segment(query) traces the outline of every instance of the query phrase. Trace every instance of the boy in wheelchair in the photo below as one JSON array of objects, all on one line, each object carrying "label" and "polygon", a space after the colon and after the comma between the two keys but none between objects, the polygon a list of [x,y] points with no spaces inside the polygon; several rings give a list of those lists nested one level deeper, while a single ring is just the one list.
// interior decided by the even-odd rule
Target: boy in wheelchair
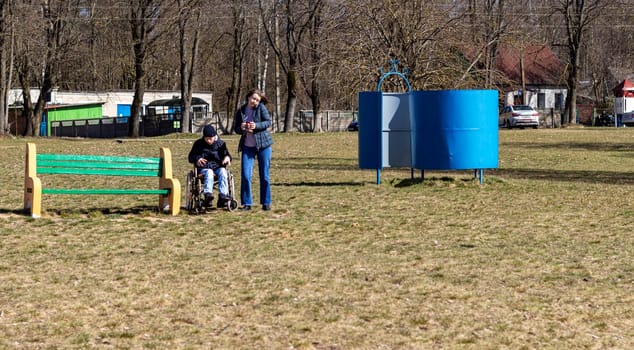
[{"label": "boy in wheelchair", "polygon": [[210,125],[204,126],[202,138],[195,141],[188,155],[188,161],[193,164],[198,169],[198,173],[203,175],[204,206],[208,207],[212,207],[214,178],[218,178],[218,188],[219,196],[217,206],[218,208],[225,207],[227,202],[231,200],[228,181],[228,172],[226,168],[230,165],[232,158],[228,150],[225,142],[219,138],[214,127]]}]

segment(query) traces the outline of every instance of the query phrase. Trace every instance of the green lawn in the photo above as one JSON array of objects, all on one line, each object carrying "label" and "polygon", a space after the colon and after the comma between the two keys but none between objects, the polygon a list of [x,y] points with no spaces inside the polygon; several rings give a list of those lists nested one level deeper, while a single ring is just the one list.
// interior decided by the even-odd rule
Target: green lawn
[{"label": "green lawn", "polygon": [[[169,147],[174,155],[175,173],[183,186],[190,166],[185,159],[195,136],[183,135],[130,141],[61,139],[0,139],[0,294],[0,349],[456,349],[634,349],[634,345],[634,128],[500,130],[499,168],[485,171],[485,184],[473,180],[473,171],[425,172],[425,181],[410,178],[410,169],[383,169],[381,186],[376,186],[376,172],[357,168],[357,133],[301,134],[273,134],[273,211],[266,212],[257,207],[248,213],[217,211],[204,215],[162,215],[154,210],[157,200],[151,196],[44,196],[42,219],[32,219],[22,214],[25,142],[34,141],[40,152],[158,156],[159,147]],[[237,136],[224,136],[235,158],[232,170],[239,186]],[[96,185],[102,179],[50,179]],[[106,179],[130,185],[129,179]]]}]

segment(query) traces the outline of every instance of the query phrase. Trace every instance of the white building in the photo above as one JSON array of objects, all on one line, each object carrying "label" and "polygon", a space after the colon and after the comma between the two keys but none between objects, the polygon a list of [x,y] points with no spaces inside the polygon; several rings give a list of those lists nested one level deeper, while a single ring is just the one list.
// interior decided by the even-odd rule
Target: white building
[{"label": "white building", "polygon": [[[527,104],[536,109],[543,111],[553,109],[558,112],[563,110],[565,106],[565,102],[567,91],[565,88],[548,87],[532,86],[529,91],[526,91],[526,104]],[[523,104],[522,102],[523,98],[521,90],[516,90],[514,91],[508,91],[504,93],[504,105],[510,105]]]},{"label": "white building", "polygon": [[[129,116],[134,95],[133,91],[84,92],[62,91],[55,89],[51,93],[50,103],[70,105],[100,102],[104,104],[102,108],[104,117],[116,117]],[[172,91],[146,91],[143,100],[142,104],[144,108],[153,101],[171,99],[180,97],[180,92]],[[8,105],[19,104],[23,101],[22,89],[11,89],[9,95]],[[192,96],[200,98],[209,104],[209,108],[208,113],[211,115],[213,111],[212,104],[212,92],[194,92]],[[31,89],[31,97],[33,101],[38,99],[40,93],[40,89]]]}]

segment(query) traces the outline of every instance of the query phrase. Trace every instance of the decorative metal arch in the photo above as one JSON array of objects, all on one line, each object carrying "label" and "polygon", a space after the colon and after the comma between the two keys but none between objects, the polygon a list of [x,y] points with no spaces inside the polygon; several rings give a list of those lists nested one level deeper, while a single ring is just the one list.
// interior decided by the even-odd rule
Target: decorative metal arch
[{"label": "decorative metal arch", "polygon": [[381,87],[384,79],[391,75],[395,75],[403,79],[407,86],[407,92],[411,92],[411,85],[409,81],[406,76],[409,72],[409,68],[404,68],[402,72],[398,69],[399,60],[394,59],[390,59],[390,70],[385,73],[381,66],[380,71],[382,75],[380,79],[377,87],[377,91],[381,92]]},{"label": "decorative metal arch", "polygon": [[[381,87],[384,80],[391,75],[395,75],[401,78],[405,83],[407,87],[407,93],[411,93],[411,85],[409,81],[406,76],[409,72],[409,69],[405,67],[401,73],[398,68],[399,61],[393,58],[389,60],[390,66],[390,71],[385,72],[382,66],[379,70],[382,75],[378,83],[377,88],[377,92],[382,92]],[[381,169],[377,167],[376,171],[377,185],[380,185],[381,179]],[[379,126],[379,130],[382,130],[381,125],[382,121],[380,117],[378,120]],[[413,177],[413,169],[414,168],[410,167],[411,172]],[[411,138],[410,140],[410,148],[411,148]],[[380,143],[377,143],[381,148]],[[378,151],[381,152],[381,150]]]}]

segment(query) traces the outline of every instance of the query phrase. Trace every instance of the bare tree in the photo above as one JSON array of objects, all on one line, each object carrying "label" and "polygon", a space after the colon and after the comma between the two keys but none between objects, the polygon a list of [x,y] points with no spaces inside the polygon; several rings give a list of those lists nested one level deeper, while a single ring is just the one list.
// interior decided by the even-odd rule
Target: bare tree
[{"label": "bare tree", "polygon": [[12,51],[13,25],[12,16],[10,12],[11,4],[11,0],[0,0],[0,86],[0,137],[9,133],[8,106],[8,92],[11,85],[11,81],[9,71],[11,67]]},{"label": "bare tree", "polygon": [[[275,56],[274,82],[275,88],[275,100],[274,123],[275,130],[280,130],[279,121],[280,123],[281,108],[281,104],[280,100],[281,96],[280,89],[281,85],[280,80],[281,67],[280,63],[280,59],[276,54]],[[273,30],[274,46],[279,47],[280,43],[279,42],[280,32],[279,27],[279,19],[277,15],[277,0],[273,12]]]},{"label": "bare tree", "polygon": [[467,13],[471,29],[470,32],[474,43],[478,46],[475,58],[464,73],[462,77],[463,80],[467,77],[471,70],[477,62],[481,62],[484,69],[484,87],[490,89],[493,85],[494,81],[495,63],[499,44],[502,37],[506,32],[508,26],[506,21],[505,0],[469,0]]},{"label": "bare tree", "polygon": [[[316,13],[317,5],[321,1],[312,1],[308,3],[301,1],[286,0],[281,3],[281,7],[286,26],[284,48],[277,45],[272,28],[265,25],[265,29],[269,43],[273,49],[279,61],[281,69],[286,75],[287,98],[283,132],[287,132],[292,129],[297,99],[298,81],[298,69],[300,50],[303,43],[304,37],[311,27]],[[258,0],[260,12],[264,17],[266,12],[264,8],[262,0]],[[263,17],[263,24],[267,22]]]},{"label": "bare tree", "polygon": [[[186,132],[191,132],[191,117],[190,113],[193,90],[193,79],[195,72],[198,54],[201,19],[200,15],[201,11],[199,0],[177,0],[178,8],[178,21],[177,23],[179,38],[180,76],[180,82],[182,107],[182,130]],[[193,29],[188,27],[189,19],[193,20]],[[190,30],[192,37],[190,40]]]},{"label": "bare tree", "polygon": [[142,109],[142,104],[145,91],[146,77],[146,59],[150,51],[160,34],[157,29],[157,26],[160,22],[161,14],[166,11],[163,0],[135,0],[129,2],[129,21],[133,42],[134,68],[134,95],[131,107],[131,114],[128,137],[139,137],[140,120]]},{"label": "bare tree", "polygon": [[308,0],[308,7],[314,9],[314,14],[310,28],[307,45],[308,49],[307,59],[303,59],[303,55],[299,55],[300,66],[305,68],[300,71],[300,77],[307,93],[311,100],[313,113],[313,132],[322,132],[321,123],[320,90],[320,70],[322,63],[322,45],[321,38],[324,22],[323,14],[324,8],[324,3],[320,0]]},{"label": "bare tree", "polygon": [[[409,70],[408,77],[414,89],[501,87],[506,80],[495,70],[498,47],[512,46],[520,51],[533,43],[551,42],[554,50],[569,61],[567,116],[572,121],[576,110],[577,80],[595,80],[594,98],[598,100],[609,93],[615,79],[631,78],[624,72],[631,64],[631,15],[619,0],[437,0],[433,1],[365,0],[231,0],[131,0],[0,0],[0,8],[5,10],[1,19],[0,73],[6,80],[12,70],[26,95],[30,87],[42,89],[41,101],[24,97],[30,133],[39,132],[38,105],[45,106],[48,86],[74,90],[135,89],[130,135],[137,135],[144,89],[180,91],[185,105],[195,87],[215,92],[211,101],[227,112],[227,124],[240,103],[245,88],[254,86],[270,90],[277,130],[292,130],[296,108],[312,108],[315,113],[315,131],[319,131],[319,112],[327,108],[354,109],[359,91],[374,89],[382,67],[393,57]],[[15,18],[15,64],[10,63],[11,18]],[[183,131],[188,129],[189,106],[184,106]],[[382,85],[387,89],[404,88],[395,80]],[[7,122],[0,111],[0,132],[7,132]],[[5,88],[0,94],[6,96],[10,81],[0,82]],[[277,86],[276,72],[284,82]],[[169,29],[172,36],[161,35]]]},{"label": "bare tree", "polygon": [[578,83],[580,78],[580,61],[582,46],[584,42],[584,36],[588,30],[592,22],[596,20],[601,14],[603,10],[611,1],[606,0],[559,0],[559,3],[555,10],[563,16],[566,29],[567,49],[569,64],[567,78],[567,94],[566,103],[567,123],[574,123],[576,115],[576,107]]},{"label": "bare tree", "polygon": [[[52,89],[56,84],[59,72],[59,67],[62,63],[64,54],[74,43],[74,33],[72,29],[73,20],[79,7],[78,1],[66,1],[46,0],[40,5],[38,14],[42,17],[33,18],[35,26],[28,27],[29,32],[24,32],[22,36],[20,59],[16,63],[18,67],[17,71],[19,80],[22,86],[24,103],[23,114],[26,119],[26,135],[33,136],[40,136],[40,125],[45,106],[48,101]],[[36,83],[40,90],[39,96],[33,105],[30,93],[30,89],[32,81]],[[34,50],[45,53],[40,55],[33,55]],[[40,57],[40,61],[33,61],[31,56]],[[36,40],[31,39],[35,36]]]},{"label": "bare tree", "polygon": [[[381,74],[378,68],[383,67],[391,57],[397,59],[403,67],[410,71],[408,77],[414,89],[441,88],[453,87],[457,84],[463,84],[459,79],[462,70],[460,57],[456,53],[464,43],[457,34],[457,21],[465,19],[461,11],[453,1],[439,1],[431,3],[423,0],[402,1],[390,0],[380,3],[369,0],[352,1],[347,4],[348,18],[353,26],[350,30],[357,34],[345,41],[350,53],[343,62],[351,83],[365,89],[374,89]],[[385,88],[404,89],[400,81],[395,80],[384,83]],[[397,84],[391,88],[392,83]]]},{"label": "bare tree", "polygon": [[245,0],[234,0],[231,5],[231,9],[233,22],[232,35],[233,43],[232,48],[231,81],[230,86],[227,91],[227,105],[226,109],[227,117],[227,126],[231,125],[230,118],[237,109],[240,103],[240,99],[242,94],[242,84],[246,51],[249,43],[247,21],[247,10]]},{"label": "bare tree", "polygon": [[257,62],[257,78],[256,76],[257,84],[257,88],[262,91],[266,91],[267,83],[268,62],[270,47],[269,45],[264,45],[263,41],[262,26],[262,16],[258,17],[257,40],[256,44],[257,48],[257,56],[256,60]]},{"label": "bare tree", "polygon": [[630,54],[634,49],[634,43],[631,39],[632,35],[631,30],[625,30],[621,23],[632,23],[634,15],[625,1],[614,1],[603,13],[609,13],[609,16],[602,15],[593,22],[585,40],[584,53],[581,58],[582,76],[591,77],[593,84],[593,95],[600,108],[607,109],[612,109],[611,101],[612,89],[624,79],[633,77],[631,69],[634,65],[634,57]]}]

